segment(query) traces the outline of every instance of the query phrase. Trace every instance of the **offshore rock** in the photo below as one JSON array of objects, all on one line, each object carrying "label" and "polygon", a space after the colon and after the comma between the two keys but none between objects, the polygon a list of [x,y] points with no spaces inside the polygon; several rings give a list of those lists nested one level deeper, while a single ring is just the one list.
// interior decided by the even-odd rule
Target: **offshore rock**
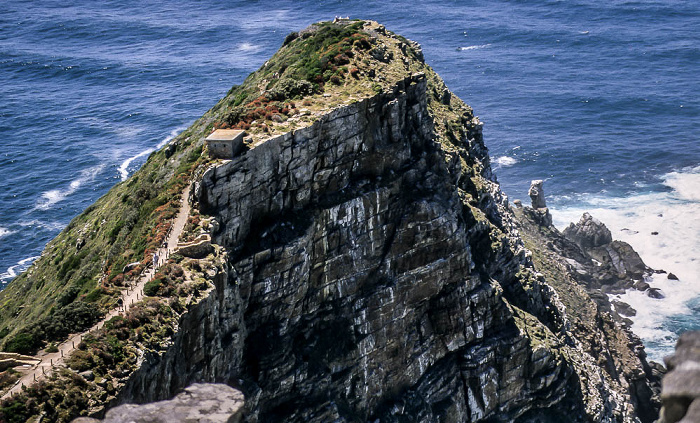
[{"label": "offshore rock", "polygon": [[700,421],[700,331],[684,332],[677,341],[675,354],[665,359],[669,371],[663,379],[663,385],[661,393],[661,397],[663,404],[660,415],[659,423],[694,423]]},{"label": "offshore rock", "polygon": [[73,423],[220,423],[239,423],[243,417],[244,396],[240,391],[223,384],[193,384],[172,399],[148,404],[139,405],[127,404],[116,407],[108,411],[103,420],[83,417],[73,420]]}]

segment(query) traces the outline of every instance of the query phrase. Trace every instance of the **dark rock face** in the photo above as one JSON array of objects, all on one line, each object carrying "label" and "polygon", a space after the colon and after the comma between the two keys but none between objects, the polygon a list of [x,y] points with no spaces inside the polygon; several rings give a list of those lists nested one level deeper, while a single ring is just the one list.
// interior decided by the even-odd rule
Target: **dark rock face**
[{"label": "dark rock face", "polygon": [[677,343],[675,354],[665,359],[669,372],[663,379],[663,386],[661,394],[663,405],[660,416],[659,423],[694,423],[700,421],[700,331],[682,333]]},{"label": "dark rock face", "polygon": [[116,407],[108,411],[103,420],[88,418],[77,418],[72,423],[192,423],[196,422],[205,423],[239,423],[243,417],[244,396],[240,391],[223,384],[194,384],[170,400],[141,405],[126,404]]},{"label": "dark rock face", "polygon": [[384,421],[388,422],[535,421],[545,414],[575,421],[636,421],[628,393],[601,376],[595,350],[584,351],[582,341],[570,335],[568,321],[555,292],[533,268],[530,255],[518,237],[506,200],[490,176],[489,162],[477,118],[465,114],[462,122],[465,135],[458,146],[438,142],[426,96],[426,78],[420,73],[399,83],[394,90],[332,111],[307,128],[273,138],[225,164],[208,170],[194,191],[201,209],[219,222],[211,241],[227,249],[226,264],[210,272],[215,289],[183,318],[168,354],[147,357],[124,390],[121,401],[148,401],[166,397],[193,381],[217,381],[240,386],[246,394],[247,421]]}]

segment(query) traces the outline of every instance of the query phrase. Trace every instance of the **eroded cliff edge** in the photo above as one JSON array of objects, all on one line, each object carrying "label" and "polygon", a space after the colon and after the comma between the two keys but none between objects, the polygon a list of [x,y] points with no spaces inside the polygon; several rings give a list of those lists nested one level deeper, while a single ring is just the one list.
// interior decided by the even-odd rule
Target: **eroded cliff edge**
[{"label": "eroded cliff edge", "polygon": [[[241,389],[245,395],[247,421],[637,421],[651,421],[640,405],[638,392],[648,381],[635,370],[645,359],[624,342],[627,334],[597,323],[606,318],[585,293],[576,294],[576,283],[564,273],[538,272],[538,267],[558,266],[556,256],[534,262],[516,228],[516,219],[492,174],[478,119],[422,60],[420,47],[372,22],[342,22],[323,26],[331,31],[351,26],[350,49],[331,58],[340,65],[330,67],[323,96],[310,82],[296,83],[284,77],[300,63],[281,60],[300,43],[315,45],[324,53],[333,47],[322,40],[314,44],[315,29],[288,39],[273,63],[268,63],[242,85],[247,94],[237,88],[168,148],[203,165],[192,170],[193,205],[208,221],[213,242],[218,245],[206,260],[189,262],[204,278],[180,299],[165,290],[154,291],[151,306],[170,313],[156,329],[167,339],[144,342],[141,328],[121,330],[127,344],[117,372],[104,372],[105,393],[93,382],[74,376],[90,393],[85,401],[96,416],[108,404],[168,399],[193,382],[223,382]],[[324,109],[301,110],[288,120],[274,112],[261,126],[259,113],[246,150],[232,161],[208,163],[195,154],[215,121],[246,126],[253,110],[240,110],[239,95],[256,108],[265,100],[278,98],[280,85],[300,99],[310,97]],[[368,66],[355,72],[349,68],[345,84],[337,78],[349,51]],[[575,304],[585,305],[584,327],[566,312]],[[631,358],[609,366],[599,358],[616,354]],[[304,115],[304,123],[290,129],[287,124]],[[146,174],[128,184],[142,184]]]},{"label": "eroded cliff edge", "polygon": [[221,381],[241,387],[246,394],[249,421],[374,421],[467,421],[547,418],[551,421],[635,421],[634,394],[620,374],[605,371],[596,355],[607,353],[607,345],[591,345],[592,339],[579,339],[570,328],[568,318],[554,291],[535,270],[528,251],[523,247],[504,197],[492,179],[478,121],[465,106],[460,116],[460,138],[450,141],[436,134],[428,91],[432,88],[424,74],[415,74],[396,84],[393,90],[332,111],[307,128],[273,138],[228,163],[208,170],[196,185],[196,199],[202,212],[216,217],[214,240],[228,251],[227,269],[214,277],[216,291],[184,320],[171,352],[141,368],[124,391],[124,400],[155,400],[196,380]]}]

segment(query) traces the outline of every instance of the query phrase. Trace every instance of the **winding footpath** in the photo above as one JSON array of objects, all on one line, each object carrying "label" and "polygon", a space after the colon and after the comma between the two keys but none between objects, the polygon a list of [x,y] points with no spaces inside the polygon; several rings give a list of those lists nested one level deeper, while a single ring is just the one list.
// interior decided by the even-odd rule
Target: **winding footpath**
[{"label": "winding footpath", "polygon": [[151,266],[143,273],[135,283],[121,292],[122,306],[113,309],[101,320],[85,332],[71,335],[67,340],[57,346],[58,351],[51,353],[47,353],[43,350],[38,352],[35,358],[40,361],[37,365],[21,368],[14,368],[24,374],[13,387],[6,391],[0,399],[6,399],[17,393],[21,392],[24,386],[28,386],[51,374],[55,367],[65,367],[65,360],[78,346],[84,336],[104,326],[104,323],[115,316],[122,314],[129,310],[131,306],[143,298],[143,289],[146,283],[151,280],[159,268],[166,263],[168,256],[176,250],[179,237],[185,226],[190,213],[190,206],[188,201],[190,186],[183,191],[180,209],[174,221],[165,247],[158,249],[157,254],[160,260],[155,267]]}]

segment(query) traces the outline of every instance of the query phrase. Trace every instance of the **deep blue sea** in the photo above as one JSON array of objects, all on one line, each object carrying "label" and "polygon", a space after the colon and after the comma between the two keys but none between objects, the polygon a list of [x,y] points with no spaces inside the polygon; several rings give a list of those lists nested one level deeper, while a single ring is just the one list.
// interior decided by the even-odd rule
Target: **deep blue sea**
[{"label": "deep blue sea", "polygon": [[650,266],[674,272],[681,280],[673,283],[659,276],[651,283],[666,292],[665,300],[652,300],[637,292],[621,296],[639,310],[633,329],[644,338],[650,356],[658,360],[672,350],[678,332],[700,326],[700,2],[690,1],[454,1],[448,2],[290,1],[268,2],[195,1],[12,1],[0,3],[0,214],[0,286],[4,285],[27,266],[72,218],[143,163],[148,154],[190,124],[280,47],[286,33],[338,16],[379,20],[392,30],[421,43],[426,58],[456,94],[472,106],[485,124],[484,134],[499,181],[510,198],[524,199],[531,179],[546,179],[545,189],[557,226],[565,225],[587,210],[608,224],[615,237],[631,243]]}]

